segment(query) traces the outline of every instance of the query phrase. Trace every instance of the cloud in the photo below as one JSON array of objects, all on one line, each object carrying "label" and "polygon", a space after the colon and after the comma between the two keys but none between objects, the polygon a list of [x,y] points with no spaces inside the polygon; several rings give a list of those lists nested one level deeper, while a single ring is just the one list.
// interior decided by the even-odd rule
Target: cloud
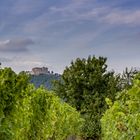
[{"label": "cloud", "polygon": [[16,0],[16,1],[13,5],[11,9],[13,15],[27,15],[28,13],[28,15],[37,13],[38,11],[39,13],[39,9],[41,12],[41,9],[45,7],[46,1],[42,1],[28,0]]},{"label": "cloud", "polygon": [[35,43],[30,39],[12,39],[14,40],[10,40],[0,41],[0,51],[7,52],[27,52],[28,50],[27,46],[32,45]]},{"label": "cloud", "polygon": [[[80,1],[74,0],[72,2],[64,6],[54,6],[50,7],[50,14],[56,16],[54,15],[58,15],[60,18],[56,20],[59,21],[63,21],[61,22],[68,21],[74,21],[87,19],[87,17],[89,17],[88,19],[92,17],[95,17],[97,13],[96,14],[96,10],[92,10],[94,9],[90,7],[91,3],[91,2],[83,0]],[[95,1],[92,1],[92,5],[94,2]],[[86,8],[85,6],[86,3]],[[93,7],[95,8],[94,5]]]},{"label": "cloud", "polygon": [[[84,28],[86,28],[87,22],[92,22],[93,24],[97,24],[97,28],[101,28],[101,26],[105,26],[103,27],[106,28],[106,26],[115,25],[126,25],[126,24],[130,26],[140,25],[140,11],[135,9],[126,9],[128,8],[121,9],[121,7],[115,5],[121,5],[119,4],[123,2],[122,1],[112,2],[113,3],[104,2],[102,5],[102,2],[98,2],[97,0],[72,0],[62,3],[60,1],[60,4],[58,3],[51,5],[50,5],[45,9],[43,9],[41,13],[34,17],[23,25],[22,29],[24,33],[36,36],[42,35],[44,38],[44,35],[49,35],[53,33],[53,29],[58,31],[58,29],[60,33],[66,25],[70,27],[69,25],[76,30],[77,26],[75,25],[83,23],[81,24],[85,24]],[[50,29],[52,31],[49,33]]]},{"label": "cloud", "polygon": [[12,60],[8,58],[4,57],[0,57],[0,63],[3,62],[11,62]]},{"label": "cloud", "polygon": [[46,67],[50,66],[47,64],[49,63],[45,61],[47,60],[42,60],[41,58],[37,56],[31,55],[30,56],[26,55],[27,56],[19,56],[11,57],[11,61],[9,62],[2,63],[2,67],[10,67],[16,71],[17,72],[21,72],[19,71],[23,70],[27,71],[33,69],[31,68],[38,66],[36,67],[48,66]]},{"label": "cloud", "polygon": [[134,25],[140,25],[140,10],[131,11],[127,10],[123,10],[115,9],[111,11],[107,14],[102,17],[102,21],[104,21],[111,24],[118,24],[116,25],[120,24],[124,24],[136,26]]},{"label": "cloud", "polygon": [[[92,1],[92,2],[88,0],[88,1],[83,0],[79,1],[73,0],[73,1],[65,6],[59,7],[54,6],[50,7],[50,13],[54,15],[58,15],[60,17],[59,19],[55,19],[55,21],[65,22],[70,21],[84,21],[89,20],[95,22],[100,22],[101,24],[108,23],[114,25],[126,25],[126,24],[131,26],[131,25],[135,26],[136,25],[140,25],[140,10],[138,9],[130,9],[126,8],[122,9],[121,7],[114,6],[118,4],[119,3],[115,3],[113,7],[110,3],[110,5],[105,5],[107,4],[102,5],[98,2],[96,1]],[[85,5],[86,3],[86,7]],[[91,6],[92,5],[94,6]]]}]

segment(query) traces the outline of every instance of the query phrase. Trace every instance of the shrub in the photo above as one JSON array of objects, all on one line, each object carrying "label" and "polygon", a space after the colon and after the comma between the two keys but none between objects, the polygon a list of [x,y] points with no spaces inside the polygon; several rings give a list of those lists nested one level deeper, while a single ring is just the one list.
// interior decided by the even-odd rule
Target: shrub
[{"label": "shrub", "polygon": [[139,140],[140,138],[140,74],[138,74],[135,79],[134,79],[132,88],[128,90],[125,90],[122,92],[117,96],[117,100],[112,104],[111,100],[107,99],[106,100],[110,107],[105,113],[102,118],[101,120],[102,128],[102,132],[103,140]]},{"label": "shrub", "polygon": [[59,99],[53,92],[48,91],[44,88],[40,87],[41,88],[36,89],[33,85],[29,84],[29,77],[24,72],[17,74],[9,68],[0,69],[0,139],[3,140],[44,140],[48,139],[53,140],[61,140],[65,139],[68,135],[76,135],[80,134],[81,128],[84,120],[80,118],[80,114],[73,108]]}]

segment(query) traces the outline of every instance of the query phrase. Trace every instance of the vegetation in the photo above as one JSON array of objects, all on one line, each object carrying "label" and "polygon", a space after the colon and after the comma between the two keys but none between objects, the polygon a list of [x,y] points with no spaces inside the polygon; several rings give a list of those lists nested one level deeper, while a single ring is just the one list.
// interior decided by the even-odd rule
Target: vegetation
[{"label": "vegetation", "polygon": [[41,86],[42,85],[48,89],[49,90],[53,89],[53,81],[56,80],[60,80],[61,76],[62,75],[54,74],[42,74],[40,75],[31,75],[31,81],[30,79],[31,83],[32,83],[36,86],[34,87],[38,87],[37,88]]},{"label": "vegetation", "polygon": [[133,79],[139,71],[137,69],[131,68],[130,71],[127,67],[123,72],[122,76],[121,77],[121,85],[122,89],[128,89],[132,87]]},{"label": "vegetation", "polygon": [[[123,74],[116,75],[113,71],[107,71],[106,58],[102,57],[97,57],[99,58],[89,56],[87,59],[83,59],[77,58],[76,61],[72,61],[70,66],[65,69],[62,76],[53,74],[41,75],[28,75],[24,72],[17,74],[10,68],[0,68],[0,139],[3,140],[66,140],[69,136],[73,136],[72,140],[76,136],[81,136],[83,140],[140,140],[140,73],[135,69],[130,69],[126,68]],[[56,79],[54,86],[51,84]],[[53,89],[55,91],[47,91]]]},{"label": "vegetation", "polygon": [[87,60],[85,59],[81,59],[77,58],[75,62],[71,62],[71,65],[65,69],[63,74],[62,75],[62,80],[55,83],[55,90],[56,92],[61,98],[79,111],[84,119],[86,120],[83,129],[83,136],[87,139],[100,139],[101,135],[101,127],[100,120],[102,115],[105,111],[107,108],[107,106],[105,102],[105,98],[108,97],[114,100],[115,94],[116,92],[120,90],[119,84],[119,77],[114,75],[114,72],[107,72],[106,58],[101,57],[97,58],[94,55],[93,57],[89,56]]},{"label": "vegetation", "polygon": [[140,74],[138,74],[134,80],[133,82],[133,86],[129,89],[122,92],[115,98],[117,99],[113,104],[112,101],[107,98],[106,100],[107,102],[110,107],[105,113],[101,120],[102,126],[102,130],[103,140],[139,140],[140,138]]},{"label": "vegetation", "polygon": [[72,135],[76,135],[80,134],[80,131],[84,120],[80,118],[80,114],[73,108],[59,99],[54,93],[47,90],[41,87],[36,89],[33,85],[29,84],[29,78],[24,72],[17,74],[9,68],[1,69],[0,70],[0,126],[0,139],[3,140],[47,140],[45,139],[52,140],[64,140],[67,136]]}]

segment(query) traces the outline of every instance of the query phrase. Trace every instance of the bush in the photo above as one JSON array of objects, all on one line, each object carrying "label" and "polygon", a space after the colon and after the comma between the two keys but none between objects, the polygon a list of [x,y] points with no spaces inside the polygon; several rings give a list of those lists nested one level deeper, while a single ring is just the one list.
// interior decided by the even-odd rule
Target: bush
[{"label": "bush", "polygon": [[138,74],[135,79],[134,79],[132,88],[128,90],[125,90],[122,92],[117,96],[117,100],[112,104],[111,100],[107,99],[106,100],[110,107],[105,113],[101,120],[102,128],[102,132],[103,140],[140,140],[140,74]]},{"label": "bush", "polygon": [[81,126],[82,128],[83,119],[80,118],[80,114],[73,108],[67,104],[61,101],[54,93],[47,90],[41,87],[36,89],[33,85],[29,84],[29,76],[24,73],[17,74],[9,68],[1,69],[0,70],[0,126],[0,139],[3,140],[44,140],[48,139],[53,140],[61,140],[65,139],[68,135],[76,135],[80,134]]}]

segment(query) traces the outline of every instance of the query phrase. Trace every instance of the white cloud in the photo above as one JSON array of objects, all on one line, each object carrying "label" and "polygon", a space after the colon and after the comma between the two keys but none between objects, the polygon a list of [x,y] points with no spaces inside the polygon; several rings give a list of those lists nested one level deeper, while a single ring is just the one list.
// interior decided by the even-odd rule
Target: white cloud
[{"label": "white cloud", "polygon": [[50,6],[50,8],[46,10],[43,11],[40,15],[25,23],[23,27],[23,32],[26,33],[33,35],[42,35],[47,34],[47,31],[56,27],[61,24],[62,25],[64,24],[63,28],[68,23],[72,23],[73,25],[71,26],[75,27],[75,24],[80,23],[86,21],[91,21],[91,22],[99,24],[96,28],[100,28],[100,25],[103,24],[102,27],[103,25],[106,29],[105,25],[106,23],[112,25],[122,25],[126,24],[130,26],[140,25],[140,10],[128,9],[127,11],[126,9],[112,8],[112,5],[101,5],[95,0],[89,1],[91,0],[73,0],[69,2],[68,2],[64,5],[56,5]]},{"label": "white cloud", "polygon": [[105,15],[100,19],[103,19],[101,20],[111,24],[117,24],[117,25],[121,24],[125,24],[134,26],[136,25],[140,25],[140,10],[135,10],[133,11],[129,10],[131,11],[127,10],[123,10],[116,9],[112,10],[107,14]]},{"label": "white cloud", "polygon": [[[59,12],[60,19],[57,21],[73,21],[88,20],[96,22],[104,23],[108,23],[114,25],[124,24],[136,26],[134,25],[140,25],[140,10],[138,9],[129,9],[113,8],[110,4],[110,6],[96,4],[98,3],[95,0],[94,2],[88,1],[82,0],[84,1],[73,0],[73,2],[69,4],[64,7],[50,7],[50,10],[52,14],[58,14]],[[94,6],[91,6],[92,5]]]},{"label": "white cloud", "polygon": [[25,55],[22,56],[21,54],[21,56],[19,55],[9,58],[5,58],[5,57],[0,58],[0,62],[2,62],[2,67],[10,67],[17,72],[21,72],[19,71],[23,70],[27,71],[32,69],[32,68],[37,66],[38,67],[46,66],[48,67],[50,66],[46,61],[41,59],[40,57],[36,56],[32,55],[34,54],[30,55],[30,56],[25,54]]}]

